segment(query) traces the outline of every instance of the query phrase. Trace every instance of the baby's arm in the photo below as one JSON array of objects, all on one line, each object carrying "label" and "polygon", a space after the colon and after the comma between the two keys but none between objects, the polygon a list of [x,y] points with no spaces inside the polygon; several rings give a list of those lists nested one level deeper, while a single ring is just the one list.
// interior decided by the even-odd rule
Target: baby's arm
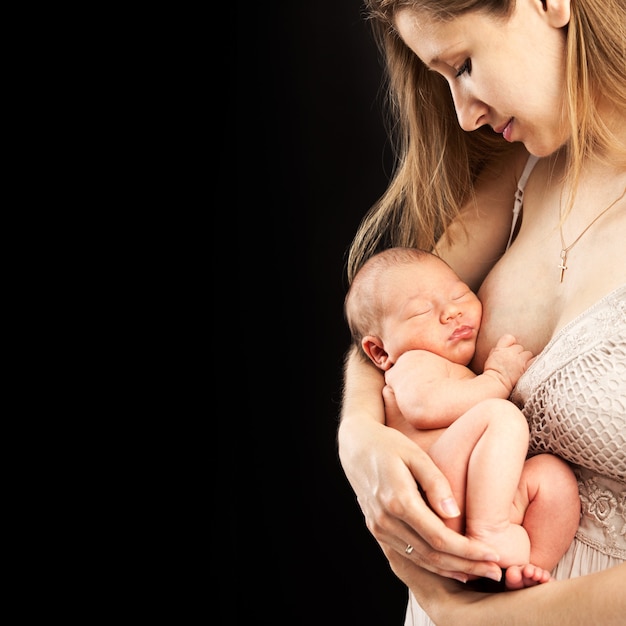
[{"label": "baby's arm", "polygon": [[409,351],[401,356],[385,375],[386,382],[394,392],[397,404],[404,417],[416,428],[427,429],[447,427],[461,415],[482,400],[490,398],[508,398],[514,385],[530,363],[533,355],[516,342],[512,335],[505,335],[498,342],[485,362],[485,371],[480,375],[475,375],[468,367],[448,361],[442,357],[422,350]]},{"label": "baby's arm", "polygon": [[486,376],[488,376],[495,380],[499,381],[506,393],[506,395],[498,397],[508,398],[511,393],[513,388],[521,376],[527,369],[534,357],[532,353],[526,350],[518,343],[513,335],[506,334],[499,339],[495,346],[490,352],[485,362],[483,373],[476,377],[481,379]]}]

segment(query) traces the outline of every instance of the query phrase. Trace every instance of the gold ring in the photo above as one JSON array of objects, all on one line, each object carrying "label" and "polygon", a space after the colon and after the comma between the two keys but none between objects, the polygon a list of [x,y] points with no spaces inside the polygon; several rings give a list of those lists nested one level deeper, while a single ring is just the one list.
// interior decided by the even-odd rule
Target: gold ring
[{"label": "gold ring", "polygon": [[411,554],[414,549],[412,545],[411,544],[407,544],[407,546],[405,549],[405,553],[407,554]]}]

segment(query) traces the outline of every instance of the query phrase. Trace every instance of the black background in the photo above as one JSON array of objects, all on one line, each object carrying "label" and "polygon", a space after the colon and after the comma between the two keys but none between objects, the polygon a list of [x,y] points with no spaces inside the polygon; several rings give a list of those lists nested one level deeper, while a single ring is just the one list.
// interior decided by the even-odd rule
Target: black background
[{"label": "black background", "polygon": [[[243,376],[239,385],[247,409],[233,435],[245,437],[252,450],[246,480],[255,496],[249,498],[235,487],[230,494],[237,517],[231,528],[236,548],[237,611],[258,616],[245,623],[264,623],[402,626],[407,597],[405,587],[394,577],[377,543],[366,528],[354,494],[338,462],[336,433],[341,394],[342,362],[349,338],[342,308],[346,285],[344,266],[346,251],[363,215],[384,190],[392,167],[383,121],[380,60],[359,0],[288,0],[267,5],[260,2],[238,7],[233,29],[237,32],[237,69],[231,77],[236,103],[237,156],[235,160],[240,230],[250,255],[242,255],[239,262],[240,354],[233,367]],[[239,623],[226,617],[225,623]]]}]

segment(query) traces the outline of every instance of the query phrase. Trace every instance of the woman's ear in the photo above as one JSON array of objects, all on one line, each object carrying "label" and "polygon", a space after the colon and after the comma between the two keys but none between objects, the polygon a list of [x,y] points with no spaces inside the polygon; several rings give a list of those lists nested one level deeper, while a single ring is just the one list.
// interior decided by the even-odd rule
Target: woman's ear
[{"label": "woman's ear", "polygon": [[383,370],[386,370],[390,368],[392,364],[387,353],[384,348],[382,340],[378,337],[370,335],[362,337],[361,345],[363,350],[376,366]]},{"label": "woman's ear", "polygon": [[543,10],[545,15],[548,19],[548,23],[555,28],[563,28],[569,23],[571,14],[570,0],[542,0]]}]

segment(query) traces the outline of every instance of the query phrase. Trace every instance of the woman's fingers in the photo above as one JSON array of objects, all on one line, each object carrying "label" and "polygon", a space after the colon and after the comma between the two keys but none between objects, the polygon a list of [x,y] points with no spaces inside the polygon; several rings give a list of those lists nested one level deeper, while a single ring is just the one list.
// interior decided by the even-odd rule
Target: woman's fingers
[{"label": "woman's fingers", "polygon": [[[366,518],[367,527],[380,544],[389,546],[421,567],[439,575],[465,580],[470,576],[487,577],[497,581],[501,579],[501,569],[496,563],[499,557],[490,546],[464,536],[447,527],[424,499],[415,481],[419,475],[430,498],[438,498],[442,512],[445,507],[441,502],[451,497],[447,480],[426,454],[419,449],[416,454],[411,454],[410,459],[405,457],[405,462],[412,475],[409,481],[392,481],[396,489],[380,489],[377,495],[376,506]],[[407,545],[413,548],[407,551]]]},{"label": "woman's fingers", "polygon": [[[402,510],[398,512],[399,503],[388,503],[390,508],[380,510],[376,517],[366,518],[367,527],[384,550],[389,548],[423,568],[437,574],[465,582],[469,576],[487,577],[499,582],[501,575],[501,569],[497,564],[498,556],[492,548],[476,540],[468,538],[447,527],[428,507],[415,488],[415,494],[405,500]],[[388,513],[391,508],[395,514]]]},{"label": "woman's fingers", "polygon": [[444,475],[427,454],[420,450],[421,454],[413,455],[407,460],[407,464],[412,474],[420,477],[419,484],[427,499],[430,506],[441,518],[448,519],[458,517],[460,513],[458,506],[452,492],[448,481]]},{"label": "woman's fingers", "polygon": [[[412,562],[404,555],[404,558],[400,557],[397,551],[392,550],[387,546],[383,551],[396,575],[406,582],[406,572],[410,570],[415,573],[421,572],[422,577],[428,575],[432,575],[431,572],[419,566]],[[469,579],[466,575],[459,572],[441,572],[439,575],[465,583]]]},{"label": "woman's fingers", "polygon": [[[497,556],[489,547],[477,541],[471,540],[444,526],[442,530],[434,533],[437,538],[434,542],[446,547],[446,552],[437,550],[406,525],[404,531],[393,537],[389,536],[386,545],[393,547],[398,554],[409,559],[417,565],[434,573],[465,582],[471,577],[485,577],[497,581],[501,579],[502,571],[496,562]],[[464,557],[448,552],[453,549]],[[399,543],[398,536],[402,537]]]}]

